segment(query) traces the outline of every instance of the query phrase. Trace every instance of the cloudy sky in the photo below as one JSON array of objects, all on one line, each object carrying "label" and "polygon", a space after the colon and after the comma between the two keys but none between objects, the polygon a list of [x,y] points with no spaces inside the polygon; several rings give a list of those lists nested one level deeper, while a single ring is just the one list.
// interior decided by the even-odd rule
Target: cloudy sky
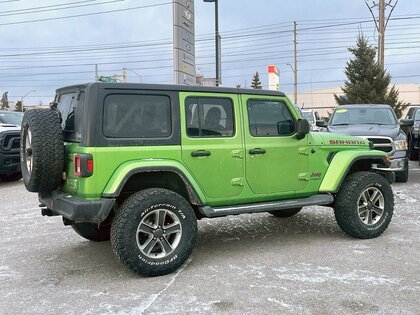
[{"label": "cloudy sky", "polygon": [[[28,105],[47,103],[53,99],[55,89],[64,85],[93,81],[95,77],[95,64],[99,65],[99,75],[121,75],[122,67],[127,68],[128,82],[159,83],[172,83],[172,5],[170,0],[0,0],[0,92],[9,91],[9,100],[15,101],[25,96],[24,103]],[[277,0],[219,0],[219,25],[222,38],[222,86],[234,86],[238,84],[249,87],[253,74],[260,72],[263,86],[267,87],[267,65],[274,64],[281,70],[281,90],[290,93],[293,89],[293,74],[289,64],[293,64],[293,21],[297,22],[299,91],[309,91],[322,88],[340,86],[344,80],[343,69],[350,55],[346,48],[355,44],[358,32],[363,32],[373,46],[377,46],[377,34],[373,20],[364,0],[281,1]],[[399,0],[387,25],[386,38],[385,65],[393,77],[393,83],[420,83],[420,6],[418,0]],[[207,77],[214,77],[214,4],[195,0],[196,52],[196,63],[199,71]]]}]

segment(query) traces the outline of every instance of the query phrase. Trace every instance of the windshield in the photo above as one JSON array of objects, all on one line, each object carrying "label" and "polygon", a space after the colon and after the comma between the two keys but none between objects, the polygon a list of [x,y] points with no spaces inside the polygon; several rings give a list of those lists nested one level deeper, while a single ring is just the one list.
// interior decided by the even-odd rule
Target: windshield
[{"label": "windshield", "polygon": [[416,110],[415,116],[414,119],[416,121],[420,121],[420,110]]},{"label": "windshield", "polygon": [[0,112],[0,123],[17,125],[20,126],[23,118],[23,113],[21,112]]},{"label": "windshield", "polygon": [[310,123],[314,123],[314,118],[312,112],[302,112],[302,117],[310,122]]},{"label": "windshield", "polygon": [[390,108],[378,108],[372,107],[366,108],[362,108],[346,108],[342,109],[338,108],[334,113],[331,119],[330,125],[342,125],[365,124],[393,125],[397,124],[397,122],[394,114]]}]

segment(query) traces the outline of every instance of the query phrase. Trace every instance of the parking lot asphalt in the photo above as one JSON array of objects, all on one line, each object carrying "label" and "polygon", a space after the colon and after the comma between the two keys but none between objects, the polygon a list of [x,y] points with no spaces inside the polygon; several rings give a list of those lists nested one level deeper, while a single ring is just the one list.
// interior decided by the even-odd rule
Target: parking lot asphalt
[{"label": "parking lot asphalt", "polygon": [[154,278],[142,278],[125,269],[114,256],[109,242],[101,243],[90,242],[80,237],[70,228],[63,225],[60,217],[42,217],[38,206],[37,195],[26,191],[21,181],[13,183],[0,183],[0,314],[228,314],[420,314],[420,169],[417,163],[411,162],[409,182],[392,184],[395,195],[395,213],[389,229],[379,238],[368,240],[354,239],[345,235],[336,224],[332,210],[324,207],[307,207],[293,218],[281,219],[264,213],[199,220],[198,242],[192,256],[182,268],[170,275]]}]

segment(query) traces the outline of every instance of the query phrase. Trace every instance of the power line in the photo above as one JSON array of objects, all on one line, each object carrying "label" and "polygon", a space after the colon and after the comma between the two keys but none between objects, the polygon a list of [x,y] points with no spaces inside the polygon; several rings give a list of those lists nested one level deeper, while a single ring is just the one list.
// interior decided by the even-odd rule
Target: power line
[{"label": "power line", "polygon": [[161,6],[170,5],[173,3],[171,2],[164,2],[166,3],[161,3],[149,5],[140,6],[128,8],[117,9],[105,11],[96,12],[80,14],[71,15],[58,17],[45,18],[43,19],[29,20],[14,22],[0,23],[0,26],[14,25],[31,23],[48,21],[59,20],[74,18],[81,17],[97,15],[113,13],[119,12],[123,12],[148,8]]},{"label": "power line", "polygon": [[[85,1],[80,1],[71,3],[55,5],[51,5],[47,6],[30,8],[24,9],[5,11],[0,11],[0,16],[10,16],[26,14],[30,14],[44,12],[50,12],[54,11],[70,9],[84,7],[95,6],[104,4],[108,4],[118,2],[127,1],[125,0],[113,0],[102,2],[97,3],[79,4],[80,3],[84,3],[88,2],[97,1],[98,0],[83,0]],[[61,7],[61,6],[67,6],[62,8]],[[73,4],[78,4],[76,5],[71,5]]]}]

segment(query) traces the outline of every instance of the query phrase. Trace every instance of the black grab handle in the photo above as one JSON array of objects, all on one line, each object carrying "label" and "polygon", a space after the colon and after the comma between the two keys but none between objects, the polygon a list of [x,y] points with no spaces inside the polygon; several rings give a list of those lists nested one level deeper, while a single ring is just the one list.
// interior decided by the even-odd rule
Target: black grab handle
[{"label": "black grab handle", "polygon": [[201,157],[210,156],[211,154],[211,152],[210,151],[200,150],[199,151],[195,151],[191,152],[191,156],[194,157]]},{"label": "black grab handle", "polygon": [[257,148],[253,148],[255,149],[250,149],[249,152],[249,154],[253,155],[260,154],[265,154],[266,152],[266,150],[265,149]]}]

